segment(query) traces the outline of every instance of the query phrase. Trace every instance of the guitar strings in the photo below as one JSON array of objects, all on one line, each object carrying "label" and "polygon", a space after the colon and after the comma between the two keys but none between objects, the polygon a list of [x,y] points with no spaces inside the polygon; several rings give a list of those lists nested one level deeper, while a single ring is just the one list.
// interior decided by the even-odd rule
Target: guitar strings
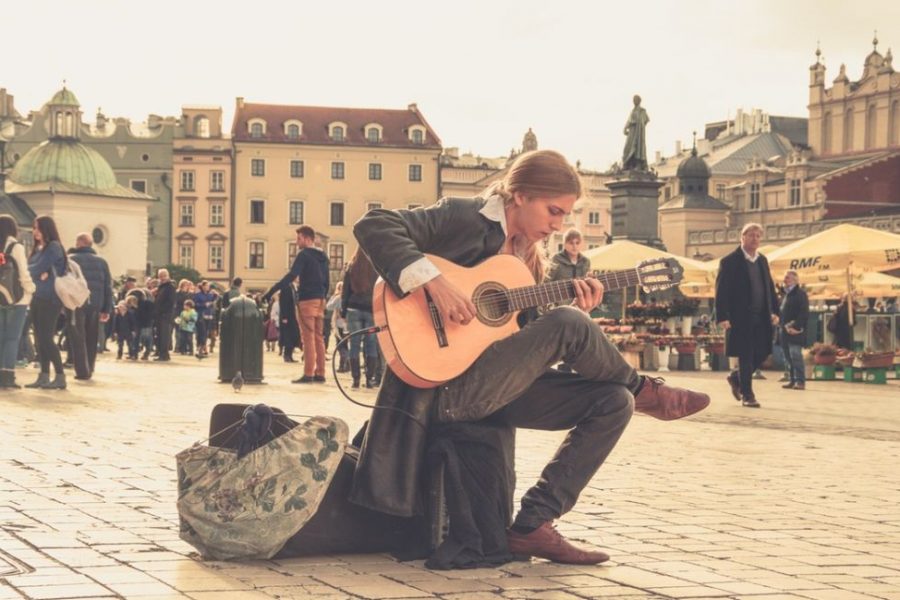
[{"label": "guitar strings", "polygon": [[[476,306],[488,309],[506,307],[517,304],[516,300],[521,301],[537,300],[539,304],[544,303],[542,295],[546,297],[546,303],[556,302],[573,297],[574,285],[571,280],[566,281],[555,281],[497,292],[490,292],[479,297],[475,302]],[[630,272],[605,274],[600,277],[607,284],[615,280],[616,288],[629,287],[640,283],[641,279],[636,272]],[[551,297],[554,291],[556,295],[565,293],[565,298],[560,298],[555,295]],[[620,282],[620,276],[625,280]]]}]

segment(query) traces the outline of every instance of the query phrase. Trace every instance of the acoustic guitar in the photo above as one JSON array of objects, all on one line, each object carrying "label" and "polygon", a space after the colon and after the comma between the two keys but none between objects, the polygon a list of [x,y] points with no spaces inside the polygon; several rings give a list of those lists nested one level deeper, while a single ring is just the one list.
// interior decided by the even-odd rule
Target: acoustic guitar
[{"label": "acoustic guitar", "polygon": [[[466,325],[443,320],[436,306],[422,286],[401,299],[379,278],[373,293],[373,314],[379,344],[389,367],[405,383],[418,388],[433,388],[461,374],[493,343],[518,331],[516,316],[521,310],[556,303],[569,303],[576,298],[573,280],[549,281],[537,285],[529,269],[520,259],[510,255],[496,255],[471,268],[462,267],[440,257],[426,255],[445,277],[470,297],[477,310],[475,319]],[[607,291],[639,286],[649,292],[668,288],[678,284],[684,275],[681,265],[674,258],[659,258],[641,262],[633,269],[599,274],[597,278]]]}]

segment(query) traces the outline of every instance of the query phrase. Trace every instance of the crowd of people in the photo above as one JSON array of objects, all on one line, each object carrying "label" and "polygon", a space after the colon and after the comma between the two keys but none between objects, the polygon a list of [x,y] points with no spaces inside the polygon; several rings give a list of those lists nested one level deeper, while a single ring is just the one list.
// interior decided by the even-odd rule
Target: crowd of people
[{"label": "crowd of people", "polygon": [[[0,387],[14,389],[22,387],[16,380],[15,368],[35,360],[41,369],[37,379],[23,387],[58,390],[67,388],[66,367],[72,367],[76,380],[91,380],[98,352],[106,352],[110,341],[116,343],[116,360],[165,362],[171,360],[170,352],[204,358],[215,350],[221,313],[235,297],[241,295],[242,281],[237,277],[225,293],[206,281],[192,282],[184,278],[176,284],[166,268],[159,269],[155,277],[147,277],[141,287],[134,276],[127,277],[116,292],[107,262],[95,252],[90,234],[82,233],[76,237],[73,248],[65,249],[54,220],[48,216],[36,217],[32,230],[34,245],[29,255],[19,237],[17,224],[10,216],[0,216],[0,299]],[[57,288],[56,279],[74,271],[85,283],[90,293],[80,306],[66,308]],[[68,353],[63,361],[61,349]]]}]

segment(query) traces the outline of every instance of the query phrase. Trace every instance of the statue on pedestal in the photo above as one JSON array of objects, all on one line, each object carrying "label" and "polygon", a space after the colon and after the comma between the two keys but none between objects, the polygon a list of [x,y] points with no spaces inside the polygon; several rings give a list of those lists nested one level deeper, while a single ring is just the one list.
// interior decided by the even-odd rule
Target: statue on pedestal
[{"label": "statue on pedestal", "polygon": [[648,171],[645,131],[649,118],[646,111],[640,106],[641,100],[639,94],[633,97],[634,107],[625,125],[624,134],[627,136],[623,154],[622,169],[628,171],[633,170]]}]

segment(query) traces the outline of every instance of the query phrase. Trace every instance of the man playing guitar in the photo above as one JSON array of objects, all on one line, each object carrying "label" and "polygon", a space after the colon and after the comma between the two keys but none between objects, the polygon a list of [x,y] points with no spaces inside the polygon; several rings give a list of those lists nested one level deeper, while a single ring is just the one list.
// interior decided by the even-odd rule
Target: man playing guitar
[{"label": "man playing guitar", "polygon": [[[494,342],[461,374],[427,391],[430,399],[429,418],[442,422],[476,421],[489,417],[516,427],[570,431],[536,484],[524,494],[519,511],[506,536],[511,554],[541,557],[561,563],[596,564],[609,559],[605,552],[584,550],[573,546],[553,528],[551,523],[569,510],[616,444],[635,410],[665,420],[681,418],[707,407],[708,395],[668,386],[662,381],[637,374],[587,314],[603,299],[604,286],[597,279],[574,279],[574,305],[554,308],[507,337]],[[582,192],[578,175],[561,154],[546,150],[524,153],[512,164],[505,178],[474,199],[444,199],[430,207],[411,210],[373,209],[356,224],[353,233],[392,293],[400,299],[421,287],[449,331],[462,326],[462,331],[480,316],[471,296],[462,292],[424,255],[428,253],[468,268],[498,253],[519,256],[539,283],[545,275],[541,241],[560,228]],[[403,456],[377,440],[379,424],[374,415],[356,472],[351,500],[392,514],[412,514],[409,498],[400,498],[397,490],[415,489],[406,479],[414,477],[419,465],[415,443],[393,439],[407,450]],[[389,372],[377,403],[385,407],[404,395],[407,385]],[[576,373],[562,374],[549,369],[564,360]]]}]

